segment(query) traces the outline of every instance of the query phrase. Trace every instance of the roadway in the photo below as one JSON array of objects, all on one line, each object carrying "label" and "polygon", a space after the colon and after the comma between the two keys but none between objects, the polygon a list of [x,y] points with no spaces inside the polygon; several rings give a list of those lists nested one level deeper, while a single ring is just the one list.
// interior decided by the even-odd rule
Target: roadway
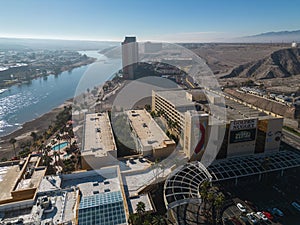
[{"label": "roadway", "polygon": [[300,137],[284,129],[282,129],[282,133],[283,135],[282,140],[293,147],[299,150],[300,150]]}]

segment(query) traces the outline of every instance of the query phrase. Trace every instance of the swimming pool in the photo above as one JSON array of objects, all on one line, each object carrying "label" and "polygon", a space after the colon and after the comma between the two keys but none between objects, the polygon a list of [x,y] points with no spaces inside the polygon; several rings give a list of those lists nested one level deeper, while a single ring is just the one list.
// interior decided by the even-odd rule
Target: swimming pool
[{"label": "swimming pool", "polygon": [[52,147],[52,150],[56,151],[65,147],[68,145],[68,142],[63,142],[61,143],[56,145]]}]

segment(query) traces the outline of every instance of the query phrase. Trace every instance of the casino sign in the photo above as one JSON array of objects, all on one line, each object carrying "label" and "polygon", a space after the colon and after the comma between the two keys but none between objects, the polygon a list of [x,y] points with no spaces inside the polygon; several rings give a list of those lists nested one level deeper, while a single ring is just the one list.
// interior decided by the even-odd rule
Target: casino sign
[{"label": "casino sign", "polygon": [[230,135],[229,142],[232,143],[236,143],[250,141],[254,141],[256,137],[257,121],[257,119],[246,119],[244,120],[240,120],[232,121],[230,125]]}]

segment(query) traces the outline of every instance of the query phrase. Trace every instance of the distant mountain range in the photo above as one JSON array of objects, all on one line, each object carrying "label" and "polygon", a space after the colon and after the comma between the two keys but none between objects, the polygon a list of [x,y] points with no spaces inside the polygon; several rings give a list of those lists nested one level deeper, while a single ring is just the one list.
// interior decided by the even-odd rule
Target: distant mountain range
[{"label": "distant mountain range", "polygon": [[68,50],[101,50],[108,47],[120,45],[119,44],[118,42],[106,41],[97,41],[75,40],[67,40],[49,39],[45,39],[23,38],[1,38],[0,36],[0,49],[3,50],[7,49],[11,50],[32,49],[47,49],[51,50],[55,49]]},{"label": "distant mountain range", "polygon": [[242,78],[266,79],[277,78],[289,77],[291,76],[300,74],[300,48],[289,48],[287,49],[283,49],[276,51],[272,53],[266,57],[253,62],[247,63],[239,66],[233,69],[231,73],[227,75],[222,77],[223,78],[241,77]]},{"label": "distant mountain range", "polygon": [[300,30],[296,30],[294,31],[286,31],[272,32],[268,32],[255,35],[247,36],[239,38],[236,39],[237,42],[252,42],[267,43],[274,42],[278,43],[284,42],[284,43],[296,41],[294,42],[300,42]]}]

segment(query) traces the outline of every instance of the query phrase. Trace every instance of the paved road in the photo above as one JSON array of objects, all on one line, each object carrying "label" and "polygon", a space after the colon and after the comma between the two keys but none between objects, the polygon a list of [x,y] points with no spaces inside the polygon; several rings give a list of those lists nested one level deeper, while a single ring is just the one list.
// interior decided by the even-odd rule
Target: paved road
[{"label": "paved road", "polygon": [[282,131],[283,135],[283,136],[282,140],[293,147],[298,149],[299,151],[300,149],[300,137],[294,134],[283,129]]}]

